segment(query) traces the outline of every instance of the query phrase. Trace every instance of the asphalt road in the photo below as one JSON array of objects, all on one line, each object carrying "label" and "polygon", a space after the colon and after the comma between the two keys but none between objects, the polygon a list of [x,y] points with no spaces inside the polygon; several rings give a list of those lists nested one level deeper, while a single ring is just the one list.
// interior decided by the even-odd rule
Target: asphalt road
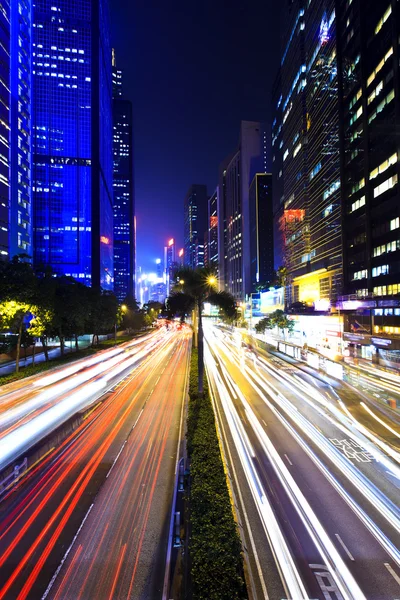
[{"label": "asphalt road", "polygon": [[83,422],[68,438],[33,467],[20,482],[6,494],[0,505],[0,597],[12,600],[51,598],[87,599],[120,598],[159,598],[164,580],[164,569],[176,456],[190,337],[186,332],[169,332],[156,350],[111,390],[101,397]]},{"label": "asphalt road", "polygon": [[[286,541],[309,598],[343,598],[330,576],[335,572],[339,580],[342,575],[352,591],[348,598],[367,598],[373,600],[393,600],[400,597],[400,571],[398,562],[385,549],[355,512],[356,505],[389,537],[395,547],[399,548],[399,534],[342,472],[317,443],[298,426],[300,421],[283,410],[285,402],[293,403],[297,413],[301,404],[314,411],[291,387],[288,380],[286,385],[270,371],[266,371],[251,358],[235,353],[231,348],[212,339],[210,345],[216,370],[214,377],[219,378],[224,389],[218,396],[218,403],[222,406],[221,397],[228,393],[232,404],[247,437],[252,453],[248,459],[258,478],[260,488],[270,503],[284,540]],[[273,569],[255,568],[251,549],[248,544],[257,598],[277,599],[284,597],[277,592]],[[260,537],[260,519],[254,516],[254,502],[247,500],[245,509],[249,517],[251,531],[257,536],[256,553],[268,553],[268,534]],[[323,544],[307,521],[311,513],[314,520],[327,536]],[[348,492],[347,500],[339,491],[334,482]],[[309,414],[303,417],[312,424],[315,416]],[[269,392],[262,386],[264,381],[270,384]],[[268,596],[260,583],[262,577]],[[248,486],[242,481],[241,486],[243,490]],[[317,413],[322,421],[325,415]],[[279,388],[278,396],[273,389]],[[351,468],[358,467],[351,463]]]}]

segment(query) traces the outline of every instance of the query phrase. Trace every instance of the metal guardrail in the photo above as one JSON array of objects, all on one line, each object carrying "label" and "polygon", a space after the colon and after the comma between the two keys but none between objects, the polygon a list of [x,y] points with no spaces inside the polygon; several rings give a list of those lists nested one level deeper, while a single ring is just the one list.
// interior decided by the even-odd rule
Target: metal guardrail
[{"label": "metal guardrail", "polygon": [[27,470],[28,464],[28,460],[26,456],[23,461],[20,465],[15,465],[12,472],[3,479],[0,483],[0,496],[5,492],[14,481],[18,479],[23,472]]}]

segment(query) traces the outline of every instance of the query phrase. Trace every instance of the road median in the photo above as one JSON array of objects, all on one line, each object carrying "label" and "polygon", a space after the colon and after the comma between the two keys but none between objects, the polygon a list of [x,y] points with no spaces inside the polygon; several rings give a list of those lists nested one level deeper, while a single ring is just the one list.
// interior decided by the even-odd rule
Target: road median
[{"label": "road median", "polygon": [[187,428],[187,445],[190,462],[190,489],[189,493],[190,521],[189,546],[192,595],[193,600],[239,600],[248,598],[244,579],[243,562],[241,542],[234,517],[216,430],[215,418],[208,389],[208,383],[205,378],[203,394],[198,394],[197,387],[198,383],[197,350],[192,349],[189,389],[189,408]]}]

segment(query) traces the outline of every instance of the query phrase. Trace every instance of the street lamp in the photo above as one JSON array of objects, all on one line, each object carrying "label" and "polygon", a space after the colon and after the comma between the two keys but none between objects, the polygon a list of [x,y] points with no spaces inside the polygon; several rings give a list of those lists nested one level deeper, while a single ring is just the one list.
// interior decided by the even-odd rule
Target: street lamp
[{"label": "street lamp", "polygon": [[217,283],[217,279],[214,275],[210,275],[209,277],[208,275],[207,281],[208,285],[212,287],[216,285]]}]

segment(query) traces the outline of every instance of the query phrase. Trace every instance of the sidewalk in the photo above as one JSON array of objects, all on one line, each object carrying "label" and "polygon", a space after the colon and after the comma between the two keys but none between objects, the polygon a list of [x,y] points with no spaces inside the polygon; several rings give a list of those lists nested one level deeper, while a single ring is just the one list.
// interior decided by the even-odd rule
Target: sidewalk
[{"label": "sidewalk", "polygon": [[[14,360],[2,364],[0,367],[0,377],[6,375],[10,374],[15,372],[16,365],[16,361]],[[57,359],[61,356],[61,352],[60,347],[52,349],[48,351],[49,361]],[[23,368],[32,364],[33,360],[33,356],[27,356],[26,359],[21,357],[20,360],[20,368]],[[35,355],[35,364],[40,363],[45,361],[45,353],[41,351]],[[64,349],[64,354],[75,352],[75,342],[71,343],[71,348],[68,341]],[[79,340],[79,349],[84,349],[90,346],[91,342],[88,340]]]},{"label": "sidewalk", "polygon": [[[350,385],[361,394],[363,393],[392,410],[399,411],[400,403],[400,374],[385,371],[363,359],[359,359],[358,364],[352,363],[352,359],[348,360],[335,360],[316,350],[309,348],[308,351],[326,361],[328,361],[343,366],[343,383]],[[301,346],[289,340],[285,340],[272,335],[263,335],[245,331],[247,335],[256,339],[263,343],[276,346],[276,352],[288,359],[292,358],[278,349],[278,342],[287,344],[302,350]],[[302,365],[303,371],[307,368],[312,369],[312,365],[308,365],[302,361],[299,363],[299,359],[293,357],[293,361]],[[328,373],[318,368],[318,372],[328,378]],[[342,379],[334,377],[338,382]]]}]

